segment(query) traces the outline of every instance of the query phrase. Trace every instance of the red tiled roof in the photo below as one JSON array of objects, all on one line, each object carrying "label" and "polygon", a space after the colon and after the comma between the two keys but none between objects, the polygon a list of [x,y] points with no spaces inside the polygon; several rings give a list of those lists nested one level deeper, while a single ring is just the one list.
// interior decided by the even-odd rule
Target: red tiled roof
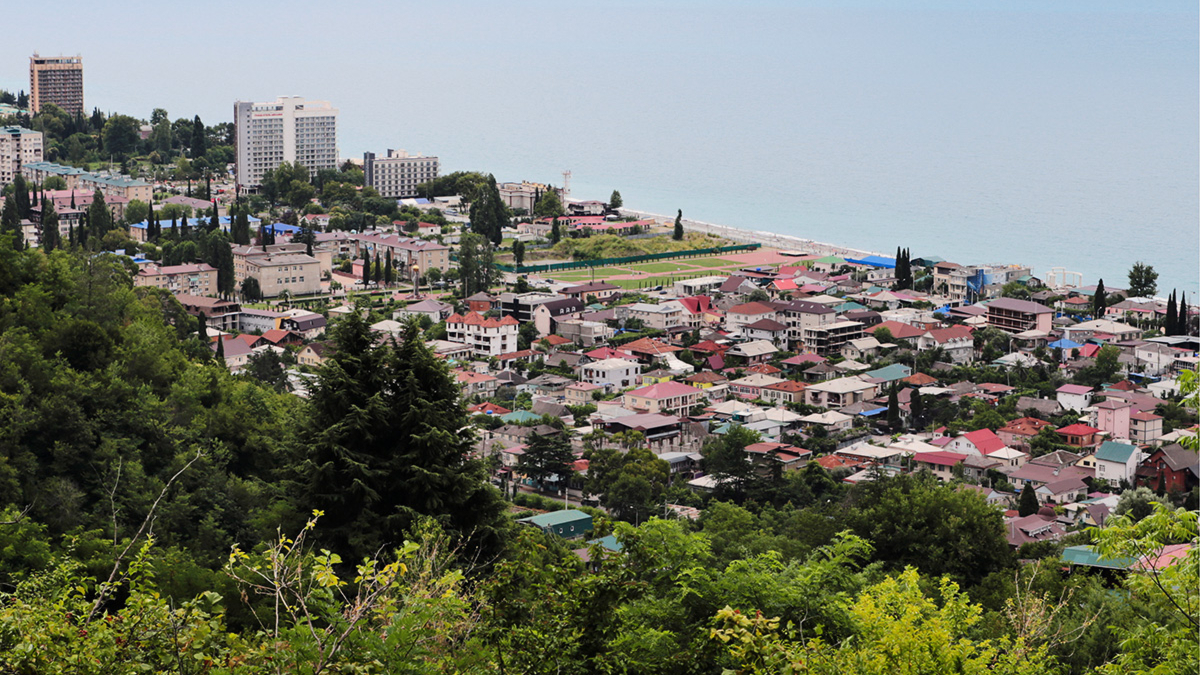
[{"label": "red tiled roof", "polygon": [[915,453],[913,457],[914,461],[918,462],[943,466],[953,466],[964,461],[968,455],[946,451],[930,451],[932,452]]},{"label": "red tiled roof", "polygon": [[749,315],[754,315],[771,313],[775,313],[775,309],[760,302],[748,302],[733,307],[728,310],[729,313],[733,313]]},{"label": "red tiled roof", "polygon": [[901,380],[904,382],[918,387],[931,385],[939,382],[936,378],[924,373],[916,373]]},{"label": "red tiled roof", "polygon": [[642,338],[623,346],[625,350],[630,352],[657,355],[682,351],[682,348],[666,344],[652,338]]},{"label": "red tiled roof", "polygon": [[1098,433],[1101,430],[1081,423],[1077,423],[1059,429],[1057,430],[1058,434],[1083,436]]},{"label": "red tiled roof", "polygon": [[472,311],[462,315],[456,313],[447,318],[447,324],[457,324],[478,326],[484,328],[495,328],[503,326],[519,325],[519,323],[513,316],[506,316],[500,319],[485,317],[476,312]]},{"label": "red tiled roof", "polygon": [[904,339],[906,340],[915,339],[923,335],[925,331],[910,325],[895,321],[889,320],[870,328],[870,334],[872,334],[880,328],[887,328],[891,334],[895,339]]},{"label": "red tiled roof", "polygon": [[985,455],[1005,447],[1004,443],[994,432],[989,429],[981,429],[963,434],[981,453]]},{"label": "red tiled roof", "polygon": [[789,380],[771,385],[769,385],[765,388],[778,391],[795,392],[803,391],[807,386],[806,384]]}]

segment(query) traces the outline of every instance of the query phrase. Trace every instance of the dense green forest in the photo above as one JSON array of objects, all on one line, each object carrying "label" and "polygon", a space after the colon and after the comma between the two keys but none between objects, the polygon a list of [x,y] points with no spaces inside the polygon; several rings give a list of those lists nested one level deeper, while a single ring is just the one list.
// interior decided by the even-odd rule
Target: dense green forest
[{"label": "dense green forest", "polygon": [[[272,381],[228,373],[198,336],[198,324],[166,291],[133,287],[125,258],[73,248],[16,251],[0,237],[0,591],[0,673],[319,673],[475,672],[482,673],[1055,673],[1195,672],[1199,599],[1196,554],[1164,570],[1127,574],[1067,572],[1053,549],[1010,551],[1001,515],[973,491],[944,486],[928,476],[902,476],[848,487],[814,464],[795,477],[787,502],[710,500],[696,522],[627,515],[638,524],[600,518],[596,535],[614,533],[620,553],[592,546],[586,563],[571,544],[514,523],[516,508],[485,482],[484,466],[469,457],[474,431],[445,364],[429,354],[413,324],[401,341],[379,344],[354,313],[333,327],[336,356],[323,367],[308,400],[278,391]],[[1119,517],[1102,532],[1072,535],[1115,558],[1195,539],[1196,513],[1160,507]]]}]

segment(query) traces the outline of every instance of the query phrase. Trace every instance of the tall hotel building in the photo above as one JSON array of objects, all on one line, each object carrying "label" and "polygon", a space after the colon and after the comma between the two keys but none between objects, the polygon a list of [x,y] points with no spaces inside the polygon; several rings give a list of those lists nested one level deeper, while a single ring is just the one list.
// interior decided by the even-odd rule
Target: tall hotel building
[{"label": "tall hotel building", "polygon": [[15,180],[16,174],[22,172],[22,167],[30,163],[41,162],[43,158],[43,133],[15,126],[0,127],[0,186],[7,185]]},{"label": "tall hotel building", "polygon": [[338,112],[328,101],[306,101],[302,96],[279,97],[275,102],[235,102],[234,118],[236,130],[237,182],[242,188],[260,185],[263,174],[285,161],[302,164],[313,174],[322,169],[336,169],[338,160],[336,126]]},{"label": "tall hotel building", "polygon": [[438,157],[426,157],[419,154],[411,156],[403,150],[397,151],[389,149],[386,157],[378,158],[371,152],[364,153],[364,181],[366,185],[375,188],[384,198],[408,198],[417,196],[416,187],[420,184],[438,178],[439,162]]},{"label": "tall hotel building", "polygon": [[65,57],[41,57],[35,52],[30,59],[30,82],[31,86],[30,101],[31,112],[35,114],[40,113],[45,104],[52,103],[71,115],[82,114],[84,110],[83,93],[83,69],[81,56]]}]

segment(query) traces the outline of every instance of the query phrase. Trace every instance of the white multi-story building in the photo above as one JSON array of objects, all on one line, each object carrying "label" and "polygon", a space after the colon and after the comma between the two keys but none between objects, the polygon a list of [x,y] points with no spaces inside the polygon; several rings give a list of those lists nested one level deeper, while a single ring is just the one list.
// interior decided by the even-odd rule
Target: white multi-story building
[{"label": "white multi-story building", "polygon": [[235,102],[234,118],[236,130],[237,180],[240,186],[260,186],[263,174],[285,161],[302,164],[314,174],[321,169],[336,169],[338,160],[336,125],[338,110],[326,101],[308,101],[299,96],[279,97],[275,102]]},{"label": "white multi-story building", "polygon": [[446,319],[447,337],[448,341],[469,345],[473,354],[480,357],[490,357],[515,352],[517,348],[517,341],[519,326],[518,322],[510,316],[499,319],[485,317],[475,312],[469,312],[464,315],[455,313]]},{"label": "white multi-story building", "polygon": [[6,185],[12,182],[25,164],[37,162],[41,162],[43,158],[43,133],[16,126],[0,127],[0,185]]},{"label": "white multi-story building", "polygon": [[420,154],[410,155],[405,151],[388,149],[385,157],[377,158],[375,154],[370,152],[364,153],[363,164],[365,184],[376,189],[384,198],[405,198],[417,196],[416,188],[419,184],[431,181],[437,178],[439,173],[439,161],[437,157],[427,157]]}]

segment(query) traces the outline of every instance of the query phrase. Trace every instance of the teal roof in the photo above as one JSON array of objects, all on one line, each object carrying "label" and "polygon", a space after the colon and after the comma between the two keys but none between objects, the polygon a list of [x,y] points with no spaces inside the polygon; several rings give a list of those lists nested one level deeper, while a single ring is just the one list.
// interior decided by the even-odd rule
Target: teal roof
[{"label": "teal roof", "polygon": [[607,535],[607,536],[587,541],[588,545],[598,545],[610,551],[619,552],[623,551],[623,545],[618,541],[614,535]]},{"label": "teal roof", "polygon": [[1067,547],[1063,550],[1062,560],[1068,564],[1109,569],[1126,569],[1135,562],[1134,558],[1109,559],[1102,556],[1091,546],[1083,545]]},{"label": "teal roof", "polygon": [[1095,459],[1123,464],[1127,463],[1137,450],[1136,446],[1112,441],[1105,441],[1099,448],[1095,454]]},{"label": "teal roof", "polygon": [[32,170],[42,171],[59,175],[83,175],[89,173],[79,168],[61,165],[50,162],[43,161],[24,164],[22,168]]},{"label": "teal roof", "polygon": [[507,414],[501,417],[501,421],[512,423],[519,423],[539,421],[541,420],[541,416],[529,411],[519,410]]},{"label": "teal roof", "polygon": [[851,311],[867,309],[866,307],[856,302],[850,301],[840,304],[834,308],[836,312],[841,313]]},{"label": "teal roof", "polygon": [[591,522],[591,516],[584,512],[572,509],[564,509],[564,510],[549,512],[525,518],[519,520],[519,522],[528,523],[542,528],[551,527],[567,524],[578,523],[584,521]]},{"label": "teal roof", "polygon": [[892,364],[888,366],[874,370],[868,371],[864,374],[869,377],[882,379],[889,382],[902,379],[911,375],[911,368],[902,364]]}]

